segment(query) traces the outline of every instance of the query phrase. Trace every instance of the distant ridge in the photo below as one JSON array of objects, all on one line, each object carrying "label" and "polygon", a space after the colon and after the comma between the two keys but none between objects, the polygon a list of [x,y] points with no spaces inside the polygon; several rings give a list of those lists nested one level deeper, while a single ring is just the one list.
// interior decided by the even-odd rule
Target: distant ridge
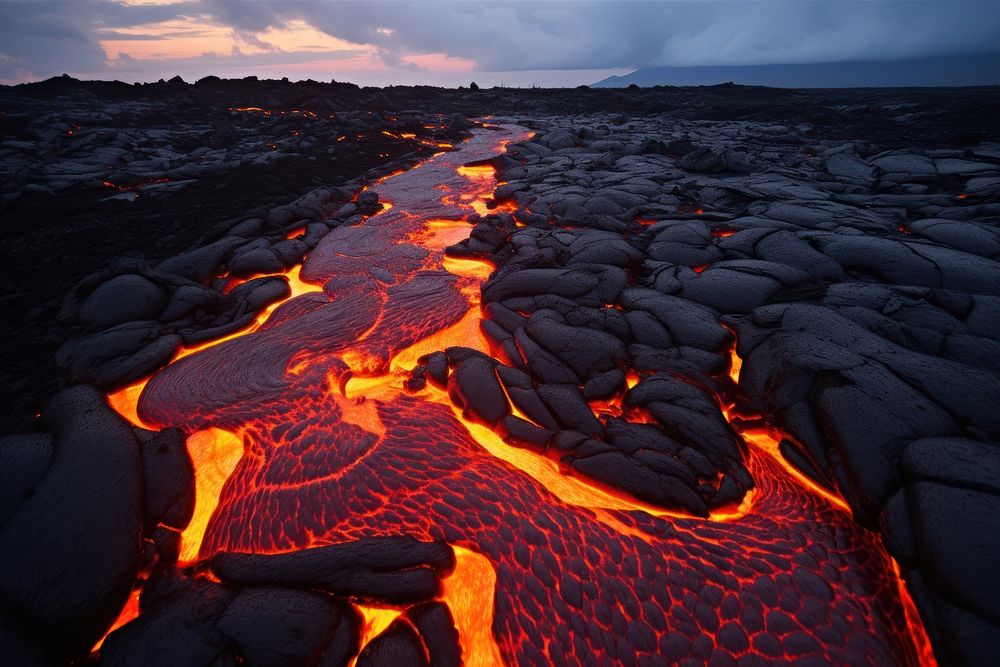
[{"label": "distant ridge", "polygon": [[595,83],[593,87],[626,87],[633,84],[643,87],[659,85],[689,86],[694,85],[714,85],[729,82],[738,84],[793,88],[911,87],[932,86],[968,86],[1000,84],[1000,51],[995,53],[942,56],[895,61],[855,61],[831,63],[730,66],[663,67],[642,68],[623,76],[612,76]]}]

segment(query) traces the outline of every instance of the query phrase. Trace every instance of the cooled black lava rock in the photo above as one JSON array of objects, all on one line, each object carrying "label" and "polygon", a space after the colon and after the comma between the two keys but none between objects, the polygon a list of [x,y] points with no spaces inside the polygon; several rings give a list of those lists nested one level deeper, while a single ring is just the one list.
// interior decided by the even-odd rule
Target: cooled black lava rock
[{"label": "cooled black lava rock", "polygon": [[47,407],[43,419],[52,432],[52,461],[29,497],[24,500],[0,530],[0,597],[7,609],[48,637],[59,650],[70,654],[88,649],[114,620],[130,591],[139,568],[142,545],[143,478],[139,442],[129,425],[108,407],[103,396],[94,387],[78,386],[60,392]]},{"label": "cooled black lava rock", "polygon": [[439,592],[439,579],[454,567],[454,558],[451,548],[442,543],[421,542],[409,537],[390,537],[368,538],[354,542],[311,548],[285,554],[263,555],[223,552],[213,557],[210,563],[212,569],[223,581],[246,585],[277,585],[319,589],[338,595],[357,597],[392,604],[402,604],[429,599]]},{"label": "cooled black lava rock", "polygon": [[223,664],[235,660],[236,655],[235,645],[218,627],[221,616],[235,596],[235,592],[208,581],[193,581],[177,592],[161,599],[141,613],[137,618],[108,635],[100,650],[100,665],[110,667],[130,667],[134,665],[161,666]]},{"label": "cooled black lava rock", "polygon": [[183,341],[179,335],[164,333],[161,323],[149,321],[134,321],[115,326],[98,333],[86,335],[68,341],[57,351],[56,360],[63,376],[69,384],[89,383],[104,388],[117,388],[138,380],[169,362]]},{"label": "cooled black lava rock", "polygon": [[43,478],[50,465],[53,453],[52,436],[47,433],[7,436],[0,439],[0,527],[4,526],[9,518],[33,495],[38,484]]},{"label": "cooled black lava rock", "polygon": [[135,428],[141,442],[144,490],[144,519],[147,533],[161,523],[179,530],[185,528],[193,515],[195,504],[195,481],[194,470],[183,433],[177,429],[165,429],[157,433]]},{"label": "cooled black lava rock", "polygon": [[462,664],[462,655],[458,632],[455,628],[452,615],[447,606],[440,602],[430,602],[414,606],[406,611],[406,616],[420,635],[429,656],[429,667],[457,667]]},{"label": "cooled black lava rock", "polygon": [[155,320],[166,304],[167,296],[163,288],[138,275],[124,273],[104,283],[92,292],[83,303],[80,309],[79,318],[84,323],[99,326],[109,326],[136,320]]},{"label": "cooled black lava rock", "polygon": [[248,587],[239,592],[220,616],[217,625],[218,630],[230,640],[246,664],[264,667],[282,667],[286,665],[312,665],[318,662],[342,623],[357,625],[356,613],[346,604],[319,593],[289,589]]},{"label": "cooled black lava rock", "polygon": [[448,380],[448,391],[453,400],[471,416],[490,424],[496,423],[509,413],[509,405],[496,375],[494,361],[479,356],[467,358],[458,363]]}]

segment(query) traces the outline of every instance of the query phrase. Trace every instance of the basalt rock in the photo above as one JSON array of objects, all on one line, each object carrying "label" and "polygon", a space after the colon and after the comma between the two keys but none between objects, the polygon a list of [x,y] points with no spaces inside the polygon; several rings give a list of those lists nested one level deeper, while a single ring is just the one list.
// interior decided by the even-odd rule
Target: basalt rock
[{"label": "basalt rock", "polygon": [[113,632],[105,639],[100,652],[100,665],[124,667],[137,664],[155,665],[206,664],[234,661],[236,654],[235,644],[219,629],[219,622],[226,608],[235,597],[235,593],[211,582],[196,581],[176,593],[165,597],[143,611],[138,618]]},{"label": "basalt rock", "polygon": [[451,570],[454,562],[451,548],[440,543],[422,542],[406,537],[386,537],[361,540],[357,542],[306,549],[286,554],[266,555],[231,553],[219,553],[211,559],[211,568],[223,581],[249,585],[279,585],[318,589],[339,595],[352,596],[392,604],[420,601],[434,596],[439,590],[439,578]]},{"label": "basalt rock", "polygon": [[289,589],[247,587],[238,593],[218,619],[217,629],[234,644],[237,652],[246,664],[263,666],[306,665],[316,664],[322,656],[332,663],[333,655],[326,649],[342,624],[356,625],[355,612],[345,604],[319,593]]},{"label": "basalt rock", "polygon": [[139,443],[130,426],[108,407],[102,395],[93,387],[77,386],[59,393],[45,410],[44,421],[52,430],[52,457],[47,469],[33,487],[32,495],[24,500],[0,531],[0,594],[6,608],[33,627],[53,638],[63,651],[73,654],[91,646],[116,617],[131,589],[139,568],[142,542],[143,480]]},{"label": "basalt rock", "polygon": [[91,293],[81,306],[79,317],[81,321],[87,324],[99,326],[110,326],[136,320],[147,320],[156,319],[166,304],[166,294],[162,288],[139,275],[125,274],[116,277],[103,284]]}]

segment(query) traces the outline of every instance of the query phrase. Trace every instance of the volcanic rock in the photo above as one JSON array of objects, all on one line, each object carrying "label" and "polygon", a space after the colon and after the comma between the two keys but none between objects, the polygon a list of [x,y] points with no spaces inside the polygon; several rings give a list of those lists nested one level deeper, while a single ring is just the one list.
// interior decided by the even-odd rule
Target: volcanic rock
[{"label": "volcanic rock", "polygon": [[47,433],[7,436],[0,439],[0,527],[6,524],[7,520],[18,511],[21,505],[33,495],[36,488],[48,469],[53,455],[52,436]]},{"label": "volcanic rock", "polygon": [[147,533],[159,523],[178,529],[186,527],[193,514],[195,506],[195,484],[194,471],[183,433],[177,429],[165,429],[157,433],[135,428],[140,440],[145,498],[144,503],[144,517]]},{"label": "volcanic rock", "polygon": [[137,321],[121,324],[98,333],[86,335],[68,341],[57,351],[57,363],[65,379],[72,384],[88,383],[104,388],[114,388],[126,385],[140,379],[169,362],[181,344],[181,336],[165,334],[159,322]]},{"label": "volcanic rock", "polygon": [[429,657],[429,667],[457,667],[462,664],[461,648],[458,633],[454,626],[454,620],[447,606],[440,602],[428,602],[407,609],[406,616],[420,635]]},{"label": "volcanic rock", "polygon": [[240,656],[250,665],[275,666],[316,664],[341,624],[356,624],[355,613],[346,605],[319,593],[277,588],[246,588],[237,594],[219,618],[217,625],[218,630],[233,642]]},{"label": "volcanic rock", "polygon": [[57,640],[63,651],[76,651],[90,647],[117,616],[129,593],[138,570],[141,551],[143,480],[138,441],[129,425],[108,407],[102,395],[93,387],[77,386],[60,392],[45,410],[44,421],[52,430],[53,455],[47,471],[0,532],[0,593],[7,608]]},{"label": "volcanic rock", "polygon": [[149,320],[156,319],[166,304],[167,298],[163,288],[136,274],[124,274],[111,279],[92,292],[82,304],[79,316],[81,321],[88,324],[105,327],[136,320]]},{"label": "volcanic rock", "polygon": [[223,581],[248,585],[277,585],[319,589],[338,595],[350,596],[393,604],[409,603],[433,597],[439,590],[439,577],[451,570],[454,563],[452,551],[447,545],[431,542],[419,542],[411,537],[368,538],[355,542],[311,548],[285,554],[265,555],[234,553],[219,553],[211,559],[211,568]]},{"label": "volcanic rock", "polygon": [[176,593],[165,597],[141,613],[139,617],[108,635],[100,649],[100,665],[128,667],[139,664],[165,667],[179,665],[212,664],[234,658],[235,650],[232,641],[221,632],[218,626],[221,617],[227,606],[236,597],[233,592],[207,581],[195,581]]},{"label": "volcanic rock", "polygon": [[449,394],[457,404],[465,409],[470,415],[488,423],[495,423],[504,417],[509,411],[507,400],[495,375],[494,364],[480,358],[469,358],[458,364],[449,380]]}]

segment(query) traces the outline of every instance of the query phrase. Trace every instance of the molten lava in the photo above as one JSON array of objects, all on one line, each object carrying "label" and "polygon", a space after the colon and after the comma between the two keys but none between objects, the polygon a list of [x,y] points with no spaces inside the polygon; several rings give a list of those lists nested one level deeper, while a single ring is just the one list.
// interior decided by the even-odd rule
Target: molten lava
[{"label": "molten lava", "polygon": [[[465,218],[488,200],[496,181],[485,161],[529,134],[520,127],[483,128],[457,149],[371,185],[392,207],[356,226],[334,228],[289,278],[293,296],[271,307],[247,331],[186,351],[147,381],[113,394],[111,404],[137,425],[182,427],[196,468],[198,507],[183,537],[183,562],[227,550],[270,553],[382,535],[402,534],[448,542],[456,553],[457,568],[444,580],[441,598],[451,609],[467,665],[633,663],[659,656],[707,663],[712,657],[774,660],[809,656],[824,663],[917,664],[927,658],[927,644],[878,536],[857,526],[841,500],[785,463],[775,436],[765,429],[742,431],[749,447],[745,463],[757,485],[737,506],[700,518],[643,503],[624,492],[571,475],[554,458],[507,443],[494,430],[468,418],[444,391],[429,384],[413,392],[405,383],[422,356],[454,345],[495,353],[481,329],[480,286],[494,268],[486,262],[445,257],[444,248],[469,234]],[[399,615],[399,609],[362,607],[367,643]],[[621,397],[591,407],[610,414],[622,413]],[[734,353],[731,376],[737,382],[741,363]],[[641,380],[630,370],[627,388]]]}]

